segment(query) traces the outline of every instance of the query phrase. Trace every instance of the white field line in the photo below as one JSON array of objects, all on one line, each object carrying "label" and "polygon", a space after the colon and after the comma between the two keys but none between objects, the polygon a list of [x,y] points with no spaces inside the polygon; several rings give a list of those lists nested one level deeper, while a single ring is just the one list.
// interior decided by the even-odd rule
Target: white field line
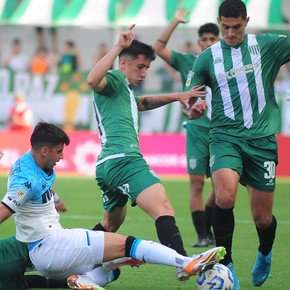
[{"label": "white field line", "polygon": [[[102,218],[101,216],[85,215],[76,215],[62,214],[60,219],[64,219],[69,220],[69,219],[74,220],[95,220],[97,223]],[[143,223],[145,222],[152,223],[152,220],[148,217],[149,218],[137,217],[133,217],[135,218],[129,217],[127,215],[126,220],[131,220],[138,221]],[[253,221],[249,219],[236,219],[235,222],[237,224],[253,224]],[[278,219],[277,222],[282,225],[290,225],[290,220],[282,220]],[[189,220],[189,218],[186,218],[178,217],[176,218],[177,222],[185,222]]]}]

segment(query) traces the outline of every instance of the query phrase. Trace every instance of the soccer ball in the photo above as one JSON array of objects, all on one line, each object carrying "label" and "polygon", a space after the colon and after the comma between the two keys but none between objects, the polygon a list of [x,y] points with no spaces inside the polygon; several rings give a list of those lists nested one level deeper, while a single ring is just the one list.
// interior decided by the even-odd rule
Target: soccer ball
[{"label": "soccer ball", "polygon": [[222,264],[218,263],[216,263],[213,267],[198,274],[197,275],[197,288],[200,290],[207,290],[212,289],[212,290],[216,289],[223,290],[229,290],[233,289],[234,278],[231,272],[227,267]]}]

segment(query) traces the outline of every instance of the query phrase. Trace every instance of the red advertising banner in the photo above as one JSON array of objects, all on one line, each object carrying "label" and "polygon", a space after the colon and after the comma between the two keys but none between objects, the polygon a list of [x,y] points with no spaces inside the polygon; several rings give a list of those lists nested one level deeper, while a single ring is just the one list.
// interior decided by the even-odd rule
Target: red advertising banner
[{"label": "red advertising banner", "polygon": [[[175,176],[183,176],[187,175],[186,168],[185,143],[185,135],[181,133],[177,134],[140,134],[140,141],[141,151],[148,163],[155,172],[160,175]],[[90,176],[94,176],[96,159],[100,152],[101,148],[97,132],[85,131],[73,131],[68,133],[72,143],[64,149],[64,159],[59,162],[55,168],[57,173],[85,175]],[[8,172],[12,164],[24,153],[30,149],[30,132],[22,132],[0,131],[0,147],[4,152],[4,156],[0,163],[0,171],[6,173]],[[279,163],[277,169],[277,176],[290,177],[290,160],[288,147],[290,149],[290,137],[278,135],[279,157]]]}]

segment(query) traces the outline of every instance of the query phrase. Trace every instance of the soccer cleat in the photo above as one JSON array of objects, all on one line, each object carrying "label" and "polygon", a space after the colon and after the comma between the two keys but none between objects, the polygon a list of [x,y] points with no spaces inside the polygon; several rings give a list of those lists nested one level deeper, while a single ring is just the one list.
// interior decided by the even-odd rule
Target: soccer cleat
[{"label": "soccer cleat", "polygon": [[240,288],[240,282],[234,269],[234,266],[232,262],[231,262],[226,265],[231,271],[234,279],[233,290],[240,290],[241,286]]},{"label": "soccer cleat", "polygon": [[209,250],[198,255],[193,256],[192,260],[184,267],[185,270],[188,275],[194,275],[205,270],[210,266],[213,265],[223,259],[226,253],[226,251],[224,247],[216,247]]},{"label": "soccer cleat", "polygon": [[189,278],[189,276],[183,268],[179,267],[177,267],[176,270],[176,276],[177,280],[183,282],[183,281],[187,281]]},{"label": "soccer cleat", "polygon": [[208,247],[209,245],[208,237],[200,237],[199,235],[198,240],[198,241],[191,246],[193,247]]},{"label": "soccer cleat", "polygon": [[103,288],[100,286],[94,283],[89,277],[82,275],[72,275],[68,277],[67,282],[68,287],[72,289],[92,290],[105,290],[105,288]]},{"label": "soccer cleat", "polygon": [[103,267],[108,271],[116,269],[122,266],[128,265],[129,266],[134,267],[138,267],[146,262],[138,260],[133,258],[127,257],[123,257],[125,258],[120,258],[110,261],[103,263]]},{"label": "soccer cleat", "polygon": [[264,256],[259,250],[258,253],[256,257],[256,261],[252,271],[252,282],[253,286],[261,286],[265,281],[268,277],[270,273],[271,264],[272,260],[272,250],[268,255]]},{"label": "soccer cleat", "polygon": [[213,234],[210,230],[210,232],[208,232],[208,242],[210,246],[216,245],[215,244],[215,239]]}]

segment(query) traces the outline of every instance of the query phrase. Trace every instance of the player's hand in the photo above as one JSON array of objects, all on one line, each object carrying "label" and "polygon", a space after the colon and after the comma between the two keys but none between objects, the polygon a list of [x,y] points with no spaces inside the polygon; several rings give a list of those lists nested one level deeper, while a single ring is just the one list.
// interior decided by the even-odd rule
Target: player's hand
[{"label": "player's hand", "polygon": [[180,23],[187,23],[190,21],[185,19],[188,15],[189,14],[189,10],[185,7],[180,7],[182,8],[177,9],[175,13],[174,18],[176,20]]},{"label": "player's hand", "polygon": [[195,119],[199,118],[205,114],[207,107],[206,101],[204,100],[200,101],[198,101],[195,103],[189,108],[184,108],[182,112],[188,119]]},{"label": "player's hand", "polygon": [[66,208],[63,202],[59,199],[55,202],[55,207],[58,213],[59,212],[66,212],[70,209],[68,208]]},{"label": "player's hand", "polygon": [[124,31],[120,32],[118,43],[118,45],[122,48],[126,48],[130,46],[132,42],[135,38],[135,35],[132,30],[135,26],[135,24],[134,24],[130,26],[127,31]]},{"label": "player's hand", "polygon": [[179,100],[185,107],[187,109],[189,109],[197,100],[197,98],[204,98],[207,93],[208,92],[204,91],[205,85],[199,86],[198,84],[190,89],[190,91],[183,93],[180,95]]}]

